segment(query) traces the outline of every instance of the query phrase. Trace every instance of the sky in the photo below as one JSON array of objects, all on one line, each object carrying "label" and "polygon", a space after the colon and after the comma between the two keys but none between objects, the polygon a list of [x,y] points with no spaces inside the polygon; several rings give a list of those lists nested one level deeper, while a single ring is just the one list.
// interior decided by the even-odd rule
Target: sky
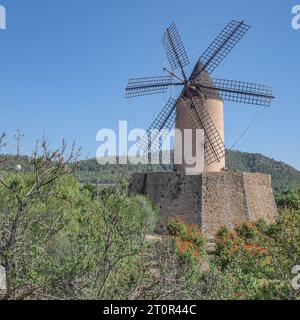
[{"label": "sky", "polygon": [[[129,77],[160,75],[167,64],[160,38],[170,23],[175,22],[183,40],[191,62],[187,69],[188,73],[204,50],[230,20],[244,20],[252,28],[214,73],[215,77],[260,83],[272,86],[276,98],[271,107],[266,109],[234,148],[243,151],[261,153],[277,160],[284,161],[300,170],[300,85],[300,30],[294,30],[291,25],[293,5],[300,4],[300,0],[260,0],[214,0],[210,1],[194,0],[185,1],[173,0],[117,0],[113,1],[91,0],[0,0],[0,4],[6,7],[7,30],[0,30],[0,99],[1,111],[0,130],[7,132],[9,145],[4,152],[15,153],[15,143],[13,136],[18,126],[23,130],[22,153],[29,154],[34,148],[35,141],[45,134],[54,148],[63,138],[71,144],[74,140],[82,149],[82,157],[94,157],[99,144],[96,140],[96,132],[103,128],[117,129],[119,120],[127,120],[129,129],[138,127],[146,129],[171,95],[175,99],[177,92],[173,89],[159,96],[143,97],[128,101],[124,97],[124,91]],[[262,107],[225,102],[225,144],[229,148],[248,126]]]}]

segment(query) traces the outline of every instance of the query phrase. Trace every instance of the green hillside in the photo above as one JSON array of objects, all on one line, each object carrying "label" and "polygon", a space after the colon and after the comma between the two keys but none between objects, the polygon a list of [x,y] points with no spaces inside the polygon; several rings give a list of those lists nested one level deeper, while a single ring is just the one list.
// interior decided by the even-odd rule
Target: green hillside
[{"label": "green hillside", "polygon": [[[300,171],[284,163],[267,157],[260,154],[248,153],[237,151],[228,151],[226,162],[228,169],[249,172],[258,172],[270,174],[272,175],[274,191],[280,191],[286,189],[293,189],[300,186]],[[110,165],[112,164],[99,165],[95,159],[91,159],[87,160],[83,160],[79,162],[79,167],[76,171],[75,174],[81,183],[97,183],[98,178],[101,184],[108,184],[116,182],[120,178],[128,178],[132,173],[137,172],[164,171],[172,171],[172,165],[135,165],[131,164],[125,165]],[[2,165],[1,170],[4,171],[10,171],[14,170],[16,163],[22,164],[23,172],[30,172],[31,170],[29,157],[26,156],[20,157],[17,162],[15,157],[9,155],[7,156],[0,156],[0,161],[5,157],[9,160]]]},{"label": "green hillside", "polygon": [[261,154],[241,152],[239,151],[231,151],[227,153],[226,163],[227,167],[232,170],[236,170],[248,172],[258,172],[262,173],[271,174],[272,177],[273,187],[275,191],[280,191],[286,189],[294,189],[300,187],[300,172],[291,166],[286,164],[283,162],[272,159]]}]

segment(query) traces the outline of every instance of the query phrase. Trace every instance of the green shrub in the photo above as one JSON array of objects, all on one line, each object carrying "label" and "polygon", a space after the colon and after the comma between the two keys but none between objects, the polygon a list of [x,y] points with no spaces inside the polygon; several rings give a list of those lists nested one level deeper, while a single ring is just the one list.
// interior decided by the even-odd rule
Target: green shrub
[{"label": "green shrub", "polygon": [[178,219],[172,219],[167,226],[167,231],[169,235],[174,237],[175,242],[177,251],[180,256],[186,259],[193,261],[201,261],[205,254],[205,240],[198,227],[193,225],[189,225],[186,223]]},{"label": "green shrub", "polygon": [[[26,193],[33,178],[31,174],[21,175],[6,176],[6,181],[17,190],[22,204],[26,201],[26,206],[20,208],[20,203],[15,194],[0,184],[0,264],[8,267],[9,292],[6,298],[11,299],[36,298],[81,299],[116,299],[129,297],[135,285],[136,273],[135,267],[139,254],[143,250],[145,234],[152,232],[155,226],[156,214],[148,200],[140,196],[128,196],[126,186],[122,184],[110,191],[98,201],[91,193],[90,188],[82,188],[77,180],[71,176],[66,176],[59,179],[52,185],[51,192],[42,191],[39,197],[31,199],[26,198]],[[10,235],[17,216],[21,216],[16,229],[16,237],[10,243]],[[128,286],[128,279],[132,279],[132,284]]]}]

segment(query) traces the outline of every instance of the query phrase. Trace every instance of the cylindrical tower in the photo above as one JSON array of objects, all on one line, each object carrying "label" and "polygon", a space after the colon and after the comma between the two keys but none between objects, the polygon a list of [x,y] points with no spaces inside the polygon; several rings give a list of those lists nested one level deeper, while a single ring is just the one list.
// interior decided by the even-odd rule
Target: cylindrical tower
[{"label": "cylindrical tower", "polygon": [[[223,142],[224,142],[224,118],[223,105],[223,101],[218,99],[207,99],[205,103],[205,106],[211,118],[214,123],[217,130]],[[222,157],[219,161],[209,164],[205,163],[204,170],[204,171],[211,172],[220,172],[225,166],[225,157]]]},{"label": "cylindrical tower", "polygon": [[[196,131],[193,130],[192,141],[188,145],[184,145],[184,130],[187,129],[194,129],[190,116],[188,113],[187,106],[182,99],[179,99],[176,108],[176,120],[175,125],[176,129],[179,129],[180,134],[176,131],[175,140],[175,147],[174,156],[175,168],[180,171],[185,171],[188,167],[190,172],[194,165],[195,169],[194,174],[200,174],[199,170],[196,166],[196,164],[201,162],[200,160],[193,165],[188,164],[184,160],[184,151],[187,147],[191,151],[193,156],[203,156],[196,153],[197,147]],[[205,99],[205,107],[221,138],[224,142],[224,124],[223,101],[219,96],[214,99]],[[205,160],[205,153],[209,151],[209,141],[204,140],[204,167],[201,169],[207,172],[220,172],[225,166],[225,157],[220,158],[218,161],[209,164]],[[200,81],[213,85],[211,79],[206,71],[202,72],[199,79],[199,70],[201,70],[201,65],[199,62],[194,69],[190,78],[189,81],[193,81],[197,76]],[[200,98],[199,94],[194,91],[192,92],[196,105]],[[214,141],[214,137],[211,137],[210,141]],[[184,96],[187,93],[183,92]],[[201,128],[200,124],[198,128]]]}]

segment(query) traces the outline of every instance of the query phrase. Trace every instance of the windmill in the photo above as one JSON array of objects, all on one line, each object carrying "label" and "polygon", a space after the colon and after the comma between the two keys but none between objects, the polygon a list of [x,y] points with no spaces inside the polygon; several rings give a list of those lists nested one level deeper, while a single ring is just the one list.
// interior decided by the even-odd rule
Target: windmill
[{"label": "windmill", "polygon": [[[170,65],[171,69],[163,68],[168,75],[130,79],[126,88],[126,98],[163,93],[171,86],[183,86],[182,91],[177,99],[170,98],[140,141],[140,146],[144,153],[151,151],[159,151],[162,140],[167,137],[167,129],[171,130],[175,121],[175,127],[180,130],[189,129],[202,129],[204,133],[204,158],[206,171],[220,171],[225,165],[224,127],[223,112],[223,100],[263,106],[270,106],[273,97],[271,88],[267,86],[245,82],[216,78],[212,78],[211,74],[243,37],[250,27],[243,22],[233,20],[228,24],[209,46],[196,63],[191,75],[187,77],[184,67],[190,63],[181,38],[174,23],[166,30],[162,38],[163,46]],[[191,149],[195,150],[196,139],[194,135]],[[175,73],[179,69],[179,75]],[[187,166],[183,162],[183,167]]]}]

